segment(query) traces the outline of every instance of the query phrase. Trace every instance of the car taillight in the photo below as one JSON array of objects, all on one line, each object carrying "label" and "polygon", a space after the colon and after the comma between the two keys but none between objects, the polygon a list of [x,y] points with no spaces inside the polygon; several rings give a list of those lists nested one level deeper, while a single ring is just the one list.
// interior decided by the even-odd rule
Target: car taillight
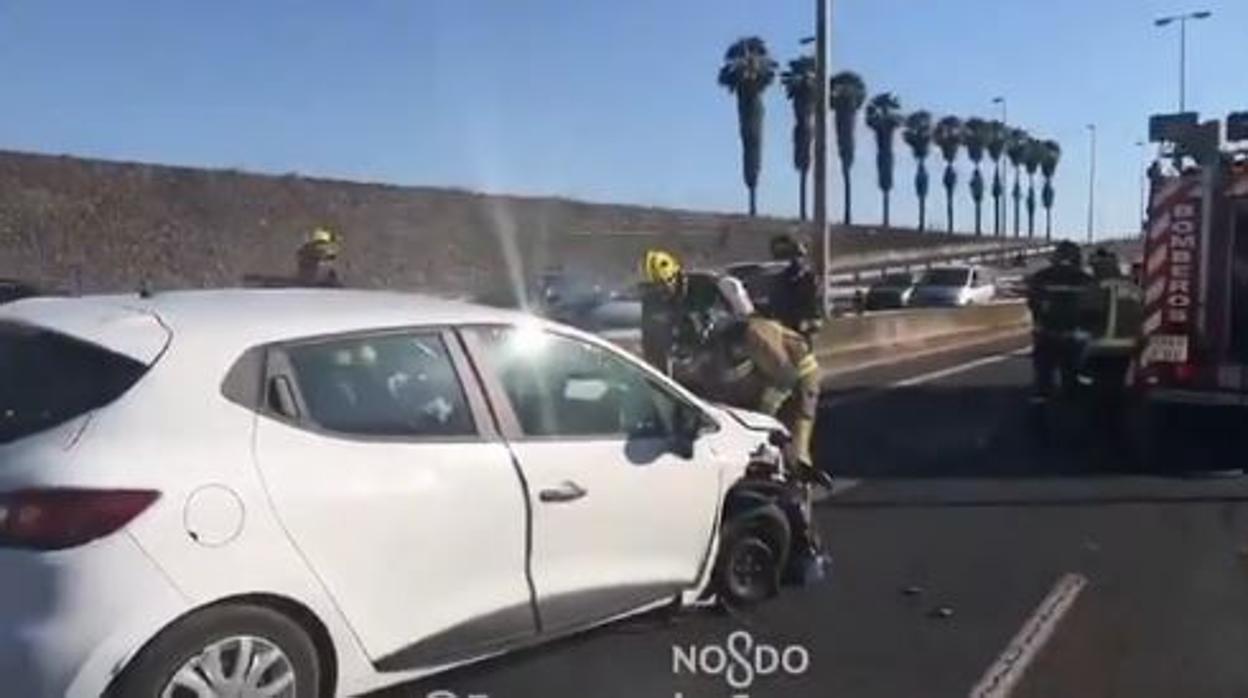
[{"label": "car taillight", "polygon": [[1196,367],[1189,363],[1179,363],[1174,365],[1173,374],[1175,381],[1181,383],[1188,383],[1192,381],[1196,374]]},{"label": "car taillight", "polygon": [[0,548],[18,548],[48,551],[72,548],[112,534],[130,522],[159,498],[159,492],[147,490],[111,490],[51,488],[21,490],[0,494]]}]

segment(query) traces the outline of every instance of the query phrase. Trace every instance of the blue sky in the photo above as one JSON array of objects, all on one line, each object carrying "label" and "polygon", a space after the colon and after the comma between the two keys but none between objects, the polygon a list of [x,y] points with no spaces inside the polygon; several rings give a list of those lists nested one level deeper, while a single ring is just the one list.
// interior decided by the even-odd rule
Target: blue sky
[{"label": "blue sky", "polygon": [[[4,79],[0,148],[338,177],[719,210],[740,210],[744,203],[733,101],[713,80],[726,44],[739,36],[758,33],[782,62],[798,53],[814,12],[810,0],[264,0],[140,0],[119,3],[13,0],[0,4],[0,75]],[[1010,121],[1063,144],[1055,222],[1059,232],[1083,233],[1088,183],[1087,122],[1099,124],[1097,219],[1104,230],[1126,231],[1136,220],[1140,150],[1148,113],[1176,107],[1178,28],[1155,29],[1151,18],[1166,12],[1211,8],[1215,18],[1189,26],[1188,105],[1212,117],[1248,107],[1248,4],[1238,0],[1094,0],[835,0],[832,65],[861,72],[871,92],[894,90],[906,109],[992,117],[992,96],[1008,96]],[[769,94],[760,211],[793,216],[798,182],[791,165],[790,113],[778,85]],[[872,140],[863,129],[854,170],[856,220],[879,219]],[[900,144],[893,219],[911,223],[915,218],[911,161]],[[962,160],[958,219],[969,225],[968,164]],[[834,180],[830,202],[839,217],[840,183]],[[936,198],[933,215],[941,222],[943,204]]]}]

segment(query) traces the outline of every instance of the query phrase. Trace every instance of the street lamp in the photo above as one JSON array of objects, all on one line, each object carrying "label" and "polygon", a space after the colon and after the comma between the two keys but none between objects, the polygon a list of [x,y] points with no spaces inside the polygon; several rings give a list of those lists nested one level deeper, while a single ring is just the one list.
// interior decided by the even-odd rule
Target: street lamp
[{"label": "street lamp", "polygon": [[992,99],[992,103],[995,104],[1000,105],[1001,109],[1001,122],[1008,124],[1008,106],[1006,97],[1002,96],[997,96]]},{"label": "street lamp", "polygon": [[1094,237],[1094,216],[1095,194],[1096,150],[1096,124],[1087,124],[1086,127],[1090,135],[1090,160],[1088,206],[1087,215],[1087,240],[1088,244],[1092,244]]},{"label": "street lamp", "polygon": [[[830,272],[830,252],[831,242],[827,214],[827,148],[828,134],[827,113],[829,108],[828,89],[828,30],[831,0],[816,0],[816,32],[814,37],[816,68],[816,89],[814,175],[814,220],[820,237],[821,247],[822,308],[824,317],[830,316],[832,309],[832,300],[829,286]],[[810,42],[808,38],[802,40],[803,45]]]},{"label": "street lamp", "polygon": [[1146,147],[1146,142],[1143,140],[1136,140],[1135,145],[1139,150],[1139,220],[1142,228],[1147,218],[1146,205],[1147,178]]},{"label": "street lamp", "polygon": [[1164,27],[1178,21],[1180,29],[1179,91],[1179,111],[1184,112],[1186,107],[1185,96],[1186,68],[1186,25],[1189,20],[1202,20],[1208,18],[1213,14],[1209,11],[1197,11],[1188,13],[1163,17],[1155,20],[1154,25],[1158,27]]}]

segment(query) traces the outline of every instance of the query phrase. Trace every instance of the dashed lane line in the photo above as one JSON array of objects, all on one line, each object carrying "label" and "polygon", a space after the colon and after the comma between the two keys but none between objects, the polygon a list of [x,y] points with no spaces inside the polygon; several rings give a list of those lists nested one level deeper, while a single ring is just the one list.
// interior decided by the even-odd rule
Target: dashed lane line
[{"label": "dashed lane line", "polygon": [[1062,576],[996,660],[988,669],[970,693],[970,698],[1008,698],[1019,683],[1028,667],[1039,654],[1087,584],[1086,577],[1072,572]]}]

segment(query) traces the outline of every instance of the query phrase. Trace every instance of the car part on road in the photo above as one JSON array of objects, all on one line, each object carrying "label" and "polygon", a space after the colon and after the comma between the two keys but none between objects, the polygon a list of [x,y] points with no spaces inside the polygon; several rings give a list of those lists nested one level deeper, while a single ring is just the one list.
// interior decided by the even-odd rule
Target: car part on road
[{"label": "car part on road", "polygon": [[198,611],[167,628],[144,647],[110,689],[108,697],[154,696],[173,698],[202,695],[286,698],[318,698],[332,694],[321,682],[321,663],[312,640],[293,620],[271,609],[252,605],[222,605]]}]

